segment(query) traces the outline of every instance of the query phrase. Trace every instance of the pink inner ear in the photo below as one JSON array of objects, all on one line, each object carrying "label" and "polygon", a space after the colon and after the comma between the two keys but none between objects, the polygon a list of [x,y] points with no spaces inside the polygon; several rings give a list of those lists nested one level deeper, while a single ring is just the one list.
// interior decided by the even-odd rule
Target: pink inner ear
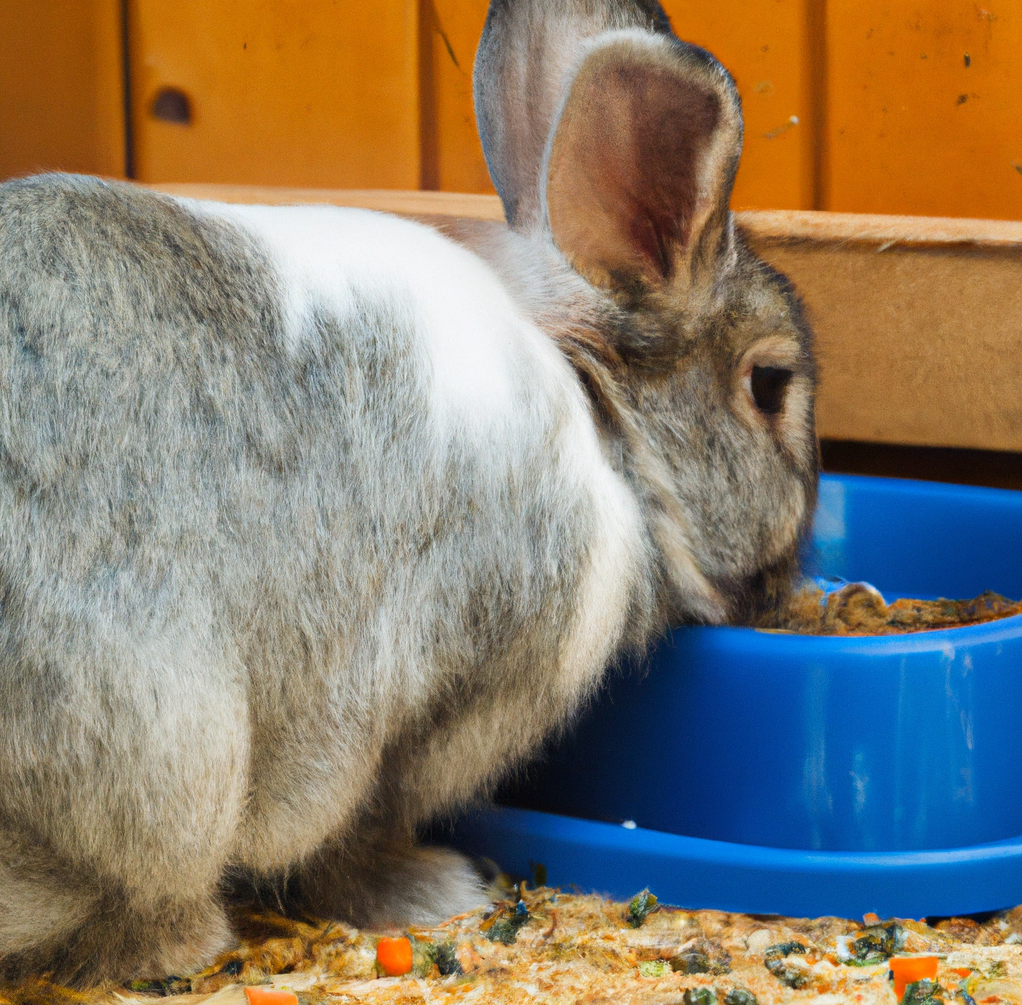
[{"label": "pink inner ear", "polygon": [[666,279],[673,269],[673,252],[688,245],[697,197],[699,159],[715,128],[720,113],[717,96],[688,82],[664,76],[661,80],[640,79],[634,81],[628,93],[631,102],[635,147],[635,197],[631,227],[632,238]]},{"label": "pink inner ear", "polygon": [[555,239],[563,251],[578,260],[584,270],[660,283],[672,276],[678,254],[688,249],[699,196],[701,160],[720,119],[719,97],[704,84],[681,77],[673,66],[608,60],[580,71],[558,126],[548,179],[548,206]]}]

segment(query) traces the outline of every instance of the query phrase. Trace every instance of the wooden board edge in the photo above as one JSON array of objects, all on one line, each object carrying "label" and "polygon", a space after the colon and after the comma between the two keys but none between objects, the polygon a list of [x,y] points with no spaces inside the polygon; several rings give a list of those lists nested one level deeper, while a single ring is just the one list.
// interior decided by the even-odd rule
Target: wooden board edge
[{"label": "wooden board edge", "polygon": [[[962,246],[1022,249],[1022,221],[985,220],[841,213],[795,210],[747,210],[734,213],[736,221],[755,244],[796,241],[919,246]],[[148,185],[152,189],[179,196],[237,203],[284,204],[326,204],[357,207],[402,214],[472,218],[497,221],[505,219],[499,198],[494,195],[425,191],[316,189],[239,185],[179,183]]]},{"label": "wooden board edge", "polygon": [[1022,221],[863,214],[797,210],[750,210],[735,213],[736,222],[756,244],[796,241],[809,241],[819,243],[850,243],[889,246],[955,247],[964,246],[995,248],[1022,248]]},{"label": "wooden board edge", "polygon": [[314,204],[361,208],[406,215],[456,217],[503,221],[504,215],[499,198],[493,195],[405,190],[346,190],[215,184],[169,183],[145,185],[149,189],[180,197],[231,203],[281,205]]}]

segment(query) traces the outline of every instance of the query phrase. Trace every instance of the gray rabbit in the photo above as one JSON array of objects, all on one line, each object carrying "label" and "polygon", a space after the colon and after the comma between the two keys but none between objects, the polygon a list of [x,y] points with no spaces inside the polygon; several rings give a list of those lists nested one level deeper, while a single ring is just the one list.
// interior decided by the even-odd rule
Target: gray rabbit
[{"label": "gray rabbit", "polygon": [[475,870],[456,853],[414,846],[415,828],[492,787],[591,696],[609,662],[676,621],[740,622],[784,598],[816,495],[812,339],[789,284],[748,252],[727,208],[741,143],[740,105],[731,78],[707,52],[676,40],[656,0],[493,0],[475,67],[477,111],[485,152],[511,226],[459,223],[440,229],[380,214],[327,207],[240,207],[176,199],[83,177],[41,176],[0,185],[0,977],[41,970],[76,984],[183,972],[207,963],[233,940],[220,893],[229,876],[272,888],[292,907],[365,925],[429,921],[476,905],[484,896]]}]

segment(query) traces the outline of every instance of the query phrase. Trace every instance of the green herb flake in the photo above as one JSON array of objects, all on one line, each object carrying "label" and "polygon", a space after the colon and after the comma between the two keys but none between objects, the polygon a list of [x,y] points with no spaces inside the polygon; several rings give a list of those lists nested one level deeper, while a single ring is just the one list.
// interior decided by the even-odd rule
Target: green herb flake
[{"label": "green herb flake", "polygon": [[808,983],[809,978],[803,967],[797,967],[788,962],[787,958],[792,954],[803,955],[807,953],[807,947],[801,943],[794,941],[772,945],[764,951],[764,963],[767,969],[782,983],[789,987],[796,989],[803,987]]},{"label": "green herb flake", "polygon": [[445,941],[431,943],[426,950],[426,955],[431,965],[435,965],[441,976],[449,976],[464,973],[456,955],[456,946],[452,939]]},{"label": "green herb flake", "polygon": [[499,918],[490,926],[486,934],[488,939],[492,942],[499,942],[505,945],[511,945],[515,943],[520,930],[530,919],[530,915],[523,900],[519,900],[516,905],[514,911]]},{"label": "green herb flake", "polygon": [[944,990],[937,982],[927,979],[908,984],[901,999],[901,1005],[944,1005],[944,1000],[942,996]]},{"label": "green herb flake", "polygon": [[669,975],[672,971],[669,963],[664,960],[654,960],[652,961],[643,961],[638,964],[638,969],[640,976],[652,978],[659,978]]},{"label": "green herb flake", "polygon": [[705,953],[693,951],[679,954],[671,958],[670,962],[672,969],[676,972],[684,974],[696,974],[709,973],[711,969],[710,960]]},{"label": "green herb flake", "polygon": [[901,949],[904,939],[904,931],[897,923],[870,926],[861,931],[851,945],[851,964],[864,966],[885,962],[896,952]]},{"label": "green herb flake", "polygon": [[712,988],[706,987],[689,988],[684,992],[683,999],[683,1005],[716,1005],[717,1001],[717,997],[715,992]]},{"label": "green herb flake", "polygon": [[731,989],[725,994],[724,1001],[725,1005],[758,1005],[758,1000],[755,995],[746,989],[741,987],[736,987]]},{"label": "green herb flake", "polygon": [[656,897],[646,888],[634,897],[630,902],[628,908],[628,920],[631,927],[636,928],[640,927],[648,915],[656,909],[658,901]]}]

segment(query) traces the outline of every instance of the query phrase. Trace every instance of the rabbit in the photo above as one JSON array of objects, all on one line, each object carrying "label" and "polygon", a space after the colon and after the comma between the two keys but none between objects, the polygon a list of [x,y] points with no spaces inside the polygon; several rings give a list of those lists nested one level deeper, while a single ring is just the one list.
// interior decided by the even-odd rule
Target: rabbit
[{"label": "rabbit", "polygon": [[790,284],[749,252],[728,208],[743,132],[734,82],[711,54],[677,39],[656,0],[493,0],[474,66],[480,138],[508,223],[420,222],[351,208],[232,206],[164,196],[124,183],[50,174],[0,185],[0,978],[43,972],[74,986],[193,972],[233,943],[223,890],[236,881],[273,892],[285,907],[364,926],[431,922],[485,902],[484,884],[470,862],[451,850],[414,845],[418,828],[488,792],[586,704],[615,658],[643,648],[670,623],[743,623],[787,595],[816,495],[815,372],[810,331]]}]

